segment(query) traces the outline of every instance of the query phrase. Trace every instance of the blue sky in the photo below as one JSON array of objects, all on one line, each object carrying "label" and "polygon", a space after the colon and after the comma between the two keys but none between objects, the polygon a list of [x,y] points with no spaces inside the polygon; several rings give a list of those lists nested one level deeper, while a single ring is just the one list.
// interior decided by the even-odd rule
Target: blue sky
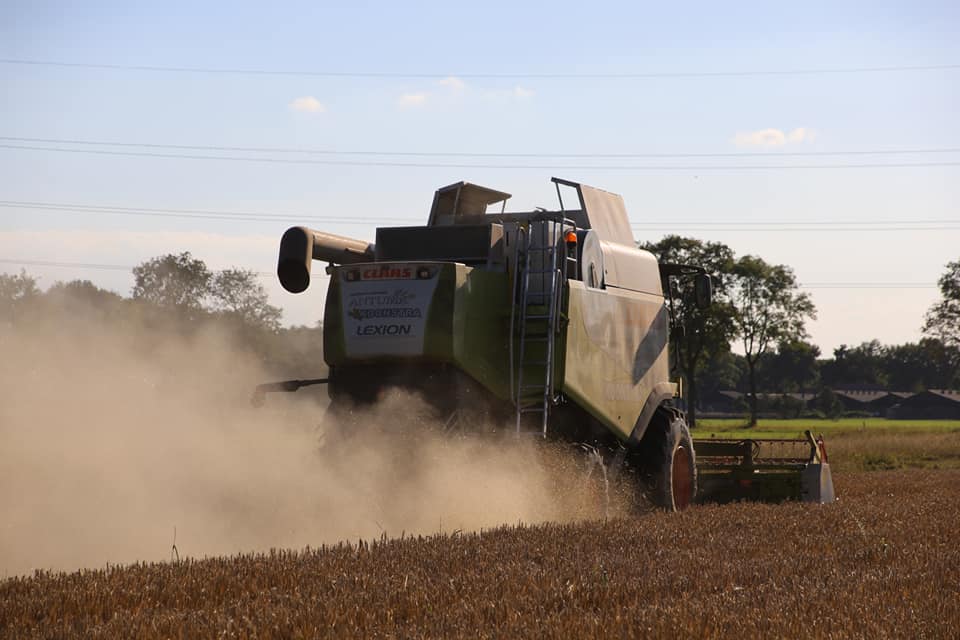
[{"label": "blue sky", "polygon": [[[538,168],[348,166],[122,156],[0,148],[0,200],[288,214],[290,219],[251,222],[0,208],[0,259],[129,265],[166,252],[189,250],[215,268],[233,265],[271,272],[277,240],[286,226],[306,222],[337,233],[372,239],[375,220],[424,221],[434,188],[462,179],[512,192],[512,209],[556,205],[548,177],[559,175],[623,194],[640,239],[656,240],[669,230],[729,243],[735,250],[792,266],[820,309],[810,333],[823,350],[876,337],[888,343],[919,339],[923,313],[937,297],[936,288],[822,288],[818,283],[935,283],[948,261],[960,259],[960,166],[745,170],[742,166],[960,162],[960,153],[708,158],[561,158],[555,154],[625,154],[794,153],[959,148],[960,69],[843,73],[637,78],[597,77],[619,74],[870,68],[960,64],[960,5],[951,2],[763,3],[482,3],[83,3],[10,1],[0,4],[0,59],[138,66],[385,73],[388,77],[181,73],[0,63],[0,136],[109,142],[395,152],[545,154],[539,158],[493,158],[329,156],[244,152],[232,156],[488,165],[534,165]],[[58,279],[84,278],[128,294],[131,277],[120,270],[30,266],[46,286]],[[288,322],[312,323],[322,315],[322,287],[296,298],[266,279],[274,303],[284,307]],[[166,150],[0,140],[1,145],[170,153]],[[756,225],[786,222],[821,223],[808,230],[756,231]],[[556,73],[583,74],[582,78],[529,77]],[[853,223],[847,231],[827,231],[836,221]],[[172,153],[225,156],[219,151],[180,151]],[[752,223],[750,231],[717,223]],[[20,269],[16,262],[0,262],[5,272]],[[326,222],[323,217],[350,218],[349,224]]]}]

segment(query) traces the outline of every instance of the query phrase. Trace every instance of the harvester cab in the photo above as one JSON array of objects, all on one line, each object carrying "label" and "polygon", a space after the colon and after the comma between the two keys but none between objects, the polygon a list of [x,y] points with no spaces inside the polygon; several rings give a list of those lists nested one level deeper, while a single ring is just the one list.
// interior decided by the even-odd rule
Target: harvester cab
[{"label": "harvester cab", "polygon": [[[668,343],[671,327],[670,280],[692,278],[698,305],[710,305],[710,277],[699,267],[660,265],[652,254],[637,247],[621,196],[574,182],[553,178],[559,209],[506,212],[509,194],[462,181],[436,190],[426,226],[378,227],[373,244],[300,227],[289,228],[281,240],[277,273],[283,287],[296,294],[310,285],[312,260],[328,262],[329,283],[323,319],[324,358],[329,370],[328,378],[261,385],[259,392],[294,390],[304,384],[327,383],[333,414],[376,402],[385,389],[398,387],[419,393],[435,410],[438,423],[463,429],[515,433],[587,446],[607,464],[630,470],[656,504],[669,509],[682,509],[697,497],[696,451],[683,414],[673,404],[679,385],[671,380]],[[732,454],[715,457],[710,473],[741,473],[745,465]],[[823,464],[827,462],[817,457],[802,464]]]}]

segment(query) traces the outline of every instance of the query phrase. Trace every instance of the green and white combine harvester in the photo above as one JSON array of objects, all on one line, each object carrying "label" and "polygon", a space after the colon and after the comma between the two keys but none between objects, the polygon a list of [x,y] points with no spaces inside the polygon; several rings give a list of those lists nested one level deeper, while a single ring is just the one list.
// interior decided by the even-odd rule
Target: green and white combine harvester
[{"label": "green and white combine harvester", "polygon": [[658,263],[651,253],[638,249],[621,196],[554,177],[559,211],[504,212],[509,194],[462,182],[437,190],[426,226],[377,228],[375,244],[294,226],[282,236],[277,273],[284,288],[296,294],[309,288],[312,260],[327,261],[330,276],[323,322],[323,344],[328,378],[262,384],[256,392],[292,391],[308,384],[327,383],[333,415],[375,403],[387,388],[403,388],[420,394],[447,428],[495,431],[581,445],[614,476],[635,478],[643,492],[659,507],[677,511],[697,500],[777,499],[829,502],[835,497],[822,439],[790,440],[692,440],[683,412],[676,407],[679,384],[670,380],[669,344],[675,283],[693,292],[698,307],[710,305],[711,280],[701,267]]}]

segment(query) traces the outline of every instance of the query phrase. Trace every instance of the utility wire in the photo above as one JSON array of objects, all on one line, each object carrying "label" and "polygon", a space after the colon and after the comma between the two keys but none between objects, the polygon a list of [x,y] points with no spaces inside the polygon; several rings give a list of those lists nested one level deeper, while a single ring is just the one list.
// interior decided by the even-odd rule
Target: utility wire
[{"label": "utility wire", "polygon": [[38,144],[60,144],[155,149],[231,152],[245,152],[342,156],[423,157],[495,158],[675,158],[809,157],[822,156],[866,156],[889,155],[940,154],[960,153],[960,147],[922,148],[867,150],[778,152],[724,152],[692,153],[535,153],[403,151],[349,150],[281,147],[233,146],[170,144],[138,142],[4,136],[0,136],[0,141]]},{"label": "utility wire", "polygon": [[455,73],[384,71],[307,70],[256,69],[248,68],[163,66],[159,65],[132,65],[25,59],[0,59],[0,64],[39,67],[53,67],[148,72],[241,75],[262,76],[297,76],[341,78],[443,79],[449,77],[469,79],[663,79],[745,77],[837,75],[846,74],[951,71],[960,69],[960,64],[865,66],[761,70],[749,70],[656,72],[590,73],[585,72],[549,73],[532,72],[518,73],[499,73],[491,72],[469,73]]},{"label": "utility wire", "polygon": [[675,235],[678,231],[689,232],[823,232],[854,232],[858,233],[871,232],[934,231],[960,231],[960,226],[916,226],[884,227],[782,227],[764,226],[742,227],[700,227],[675,225],[675,226],[641,227],[631,227],[637,231],[650,232],[654,231],[665,232],[671,232]]},{"label": "utility wire", "polygon": [[799,286],[806,289],[922,289],[937,288],[937,284],[931,283],[909,282],[858,282],[848,283],[812,282],[810,283],[800,283]]},{"label": "utility wire", "polygon": [[[305,213],[291,213],[277,214],[258,212],[244,212],[195,209],[179,209],[111,206],[7,200],[0,200],[0,208],[24,209],[51,212],[91,213],[127,216],[168,217],[222,220],[250,222],[297,222],[314,221],[329,224],[401,224],[423,222],[413,218],[362,218],[342,216],[328,216]],[[960,230],[960,219],[933,219],[929,220],[859,221],[736,221],[714,222],[684,221],[661,221],[631,222],[631,227],[638,231],[672,230],[677,231],[820,231],[824,230],[841,231]]]},{"label": "utility wire", "polygon": [[[802,288],[872,289],[928,288],[938,288],[935,283],[913,282],[812,282],[798,284]],[[131,271],[134,267],[126,265],[87,263],[0,258],[0,263],[28,266],[58,267],[83,269]],[[263,277],[272,277],[276,275],[271,272],[253,272],[257,275]],[[312,274],[313,278],[326,279],[330,277],[322,274]]]},{"label": "utility wire", "polygon": [[640,171],[682,171],[693,172],[739,170],[814,170],[837,169],[902,168],[920,168],[960,166],[960,161],[896,163],[864,163],[789,165],[703,165],[699,166],[683,165],[534,165],[437,163],[419,162],[369,161],[324,160],[234,156],[217,156],[194,154],[184,154],[105,150],[101,149],[74,149],[59,147],[43,147],[0,144],[0,148],[33,151],[88,154],[131,157],[144,157],[177,159],[234,161],[306,165],[429,168],[536,170],[617,170]]},{"label": "utility wire", "polygon": [[21,266],[69,267],[87,269],[108,270],[127,271],[132,269],[132,267],[121,265],[71,262],[42,261],[36,260],[10,259],[0,259],[0,263],[14,264]]},{"label": "utility wire", "polygon": [[260,222],[319,221],[331,224],[399,224],[416,221],[412,218],[360,218],[345,216],[327,216],[304,213],[278,214],[184,209],[165,209],[134,207],[95,206],[91,205],[13,201],[0,201],[0,208],[14,208],[54,212],[95,213],[99,214],[198,219],[226,220],[233,221]]},{"label": "utility wire", "polygon": [[[55,267],[85,269],[119,271],[132,271],[134,266],[127,265],[105,264],[73,262],[14,259],[0,258],[0,263],[22,266],[32,266]],[[275,277],[276,273],[248,270],[258,277]],[[316,273],[311,276],[314,279],[329,279],[329,276],[321,273]]]}]

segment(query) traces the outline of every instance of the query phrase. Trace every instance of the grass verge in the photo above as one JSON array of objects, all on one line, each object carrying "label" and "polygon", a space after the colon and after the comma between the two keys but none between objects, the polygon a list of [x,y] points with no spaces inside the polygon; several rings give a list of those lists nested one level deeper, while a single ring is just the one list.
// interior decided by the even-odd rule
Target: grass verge
[{"label": "grass verge", "polygon": [[716,438],[803,438],[805,430],[824,435],[829,460],[834,471],[876,471],[915,468],[951,469],[960,468],[960,421],[900,421],[875,419],[812,420],[762,420],[755,428],[744,428],[741,420],[701,420],[693,433],[694,440]]}]

